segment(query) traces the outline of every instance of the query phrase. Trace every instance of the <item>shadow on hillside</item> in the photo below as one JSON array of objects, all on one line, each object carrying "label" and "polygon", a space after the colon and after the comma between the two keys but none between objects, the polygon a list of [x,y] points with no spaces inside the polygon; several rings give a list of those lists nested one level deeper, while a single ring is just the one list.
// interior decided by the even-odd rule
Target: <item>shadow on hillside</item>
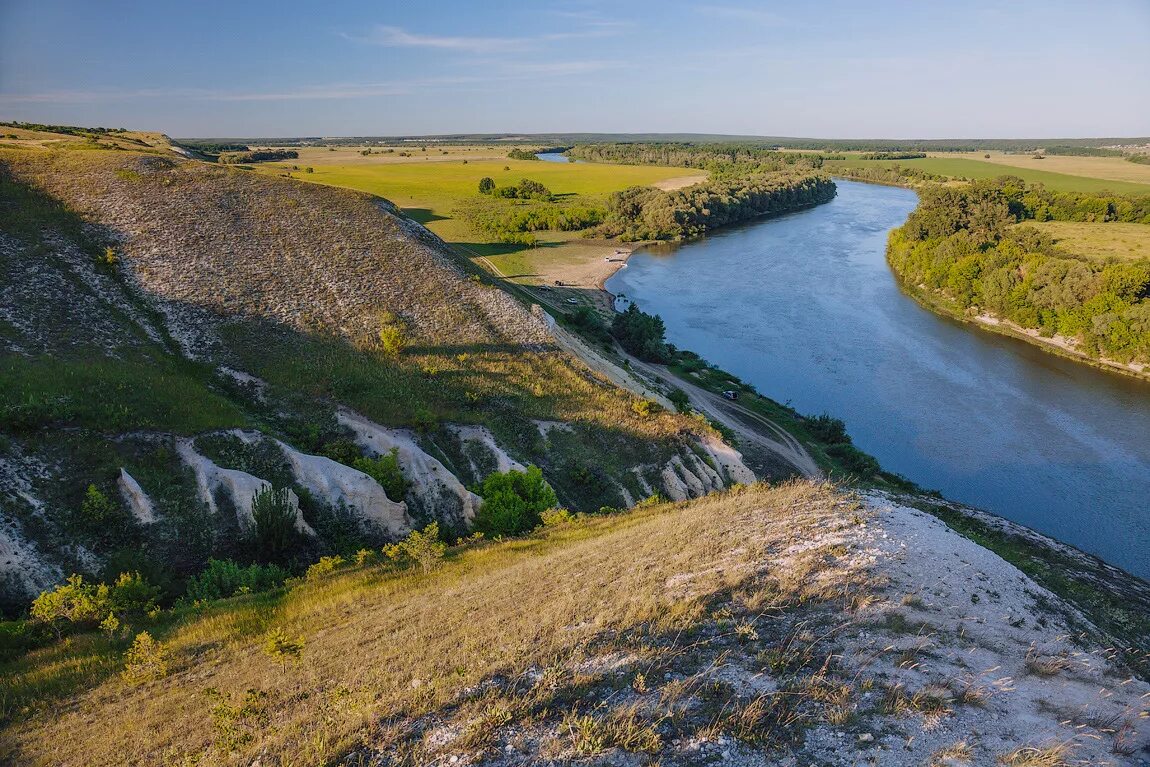
[{"label": "shadow on hillside", "polygon": [[423,208],[401,207],[402,212],[408,217],[421,224],[425,225],[431,222],[442,220],[449,220],[450,217],[438,215],[429,209]]}]

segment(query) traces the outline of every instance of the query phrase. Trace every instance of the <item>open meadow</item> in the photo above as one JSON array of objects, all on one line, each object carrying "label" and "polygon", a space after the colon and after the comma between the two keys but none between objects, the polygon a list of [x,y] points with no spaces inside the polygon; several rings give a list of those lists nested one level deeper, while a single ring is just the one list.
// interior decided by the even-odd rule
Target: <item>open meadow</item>
[{"label": "open meadow", "polygon": [[1101,261],[1150,259],[1150,226],[1142,224],[1115,222],[1102,223],[1062,221],[1031,222],[1024,224],[1037,228],[1052,237],[1056,245],[1073,254]]},{"label": "open meadow", "polygon": [[[1112,160],[1108,169],[1121,165],[1129,166],[1136,174],[1149,168],[1115,158],[1049,157],[1043,160],[1032,160],[1033,166],[1014,165],[1023,159],[1018,155],[998,155],[1002,158],[1009,158],[1009,163],[1001,160],[974,159],[975,155],[961,155],[948,153],[919,159],[899,160],[863,160],[856,156],[843,160],[828,160],[825,164],[826,169],[833,174],[837,169],[902,166],[956,178],[983,179],[1006,175],[1018,176],[1029,183],[1041,183],[1051,190],[1056,191],[1097,193],[1106,191],[1118,194],[1150,194],[1150,172],[1145,173],[1145,182],[1115,179],[1113,171],[1107,176],[1086,175],[1087,161]],[[1132,174],[1131,179],[1141,177]]]},{"label": "open meadow", "polygon": [[931,153],[931,157],[958,157],[1005,166],[1010,168],[1062,174],[1145,185],[1150,185],[1150,165],[1130,162],[1121,157],[1105,157],[1046,155],[1040,160],[1031,153],[1010,153],[997,151],[942,154]]}]

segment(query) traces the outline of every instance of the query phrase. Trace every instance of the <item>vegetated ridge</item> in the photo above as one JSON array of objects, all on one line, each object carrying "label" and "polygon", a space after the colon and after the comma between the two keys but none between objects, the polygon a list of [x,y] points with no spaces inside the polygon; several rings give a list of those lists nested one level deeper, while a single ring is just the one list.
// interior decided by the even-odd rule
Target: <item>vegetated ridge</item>
[{"label": "vegetated ridge", "polygon": [[[16,607],[72,571],[111,578],[136,569],[164,582],[173,594],[212,557],[260,558],[254,498],[262,491],[282,491],[297,534],[278,558],[288,564],[392,540],[432,520],[448,535],[466,535],[483,501],[470,489],[493,472],[538,465],[564,505],[583,511],[626,507],[652,494],[684,499],[754,477],[704,420],[666,412],[610,385],[557,347],[544,321],[458,261],[441,241],[378,198],[188,161],[168,150],[145,154],[86,147],[83,152],[30,146],[0,152],[3,269],[0,345],[4,357],[2,394],[3,567],[7,605]],[[377,480],[398,469],[403,481],[386,494]]]}]

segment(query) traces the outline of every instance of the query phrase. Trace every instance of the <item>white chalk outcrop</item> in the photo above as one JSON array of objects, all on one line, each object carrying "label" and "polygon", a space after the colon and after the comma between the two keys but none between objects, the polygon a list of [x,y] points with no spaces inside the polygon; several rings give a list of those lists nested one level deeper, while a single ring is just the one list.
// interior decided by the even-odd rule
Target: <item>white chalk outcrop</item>
[{"label": "white chalk outcrop", "polygon": [[45,560],[34,543],[26,540],[14,529],[5,526],[0,528],[0,595],[12,597],[33,597],[63,580],[64,574],[60,567]]},{"label": "white chalk outcrop", "polygon": [[[522,472],[526,471],[526,467],[516,461],[498,444],[490,430],[483,426],[467,425],[469,426],[450,426],[451,431],[459,438],[464,447],[464,453],[467,454],[467,445],[478,445],[482,449],[491,454],[495,461],[495,471],[501,473],[513,470]],[[476,476],[481,476],[482,472],[471,460],[471,469]]]},{"label": "white chalk outcrop", "polygon": [[414,434],[408,430],[384,427],[352,411],[344,409],[337,413],[338,420],[353,431],[358,445],[372,455],[386,454],[395,449],[402,474],[412,485],[409,497],[418,510],[427,516],[456,523],[470,523],[482,502],[481,498],[468,490],[440,461],[427,453],[420,447]]},{"label": "white chalk outcrop", "polygon": [[390,500],[384,490],[375,479],[358,470],[322,456],[305,454],[278,440],[274,440],[290,464],[294,476],[298,482],[316,497],[333,507],[344,506],[360,517],[373,523],[391,535],[399,537],[407,534],[415,525],[408,514],[406,502]]},{"label": "white chalk outcrop", "polygon": [[[220,512],[216,499],[216,493],[222,491],[229,496],[235,509],[237,522],[241,530],[246,532],[254,528],[255,523],[252,510],[253,500],[256,494],[272,486],[268,481],[242,471],[222,468],[196,451],[191,439],[184,438],[176,440],[176,452],[194,474],[199,498],[214,516]],[[295,526],[298,531],[310,536],[316,535],[303,518],[295,493],[288,489],[289,503],[295,511],[296,519]]]},{"label": "white chalk outcrop", "polygon": [[716,465],[721,468],[729,483],[737,483],[746,485],[753,484],[757,479],[753,471],[746,466],[742,459],[741,453],[726,443],[714,437],[706,437],[699,441],[699,446],[709,455]]},{"label": "white chalk outcrop", "polygon": [[121,467],[119,479],[117,483],[123,500],[139,523],[147,525],[154,523],[156,520],[154,504],[135,478],[130,475],[125,469]]}]

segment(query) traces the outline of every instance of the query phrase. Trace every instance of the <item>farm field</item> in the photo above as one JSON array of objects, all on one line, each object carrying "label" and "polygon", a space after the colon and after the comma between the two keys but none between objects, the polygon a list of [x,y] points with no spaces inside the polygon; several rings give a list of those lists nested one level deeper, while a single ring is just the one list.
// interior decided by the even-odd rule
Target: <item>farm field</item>
[{"label": "farm field", "polygon": [[1026,222],[1026,226],[1033,226],[1050,235],[1060,247],[1073,254],[1100,260],[1123,260],[1150,259],[1150,226],[1134,223],[1102,223],[1047,221],[1043,222]]},{"label": "farm field", "polygon": [[[1107,191],[1120,194],[1150,194],[1150,179],[1145,183],[1075,175],[1068,173],[1011,166],[986,160],[948,154],[920,159],[893,161],[866,161],[857,159],[827,160],[824,167],[832,173],[841,168],[903,165],[942,175],[975,179],[991,178],[1003,175],[1015,175],[1030,183],[1042,183],[1050,190],[1073,192],[1098,192]],[[1075,160],[1090,159],[1111,159],[1134,168],[1135,164],[1113,158],[1062,158]],[[1051,157],[1034,163],[1043,163],[1045,169]]]},{"label": "farm field", "polygon": [[1022,169],[1056,173],[1122,182],[1150,185],[1150,165],[1133,163],[1119,157],[1097,157],[1048,155],[1041,159],[1036,159],[1030,154],[991,151],[982,153],[975,152],[956,154],[931,154],[931,157],[953,158],[957,157]]}]

